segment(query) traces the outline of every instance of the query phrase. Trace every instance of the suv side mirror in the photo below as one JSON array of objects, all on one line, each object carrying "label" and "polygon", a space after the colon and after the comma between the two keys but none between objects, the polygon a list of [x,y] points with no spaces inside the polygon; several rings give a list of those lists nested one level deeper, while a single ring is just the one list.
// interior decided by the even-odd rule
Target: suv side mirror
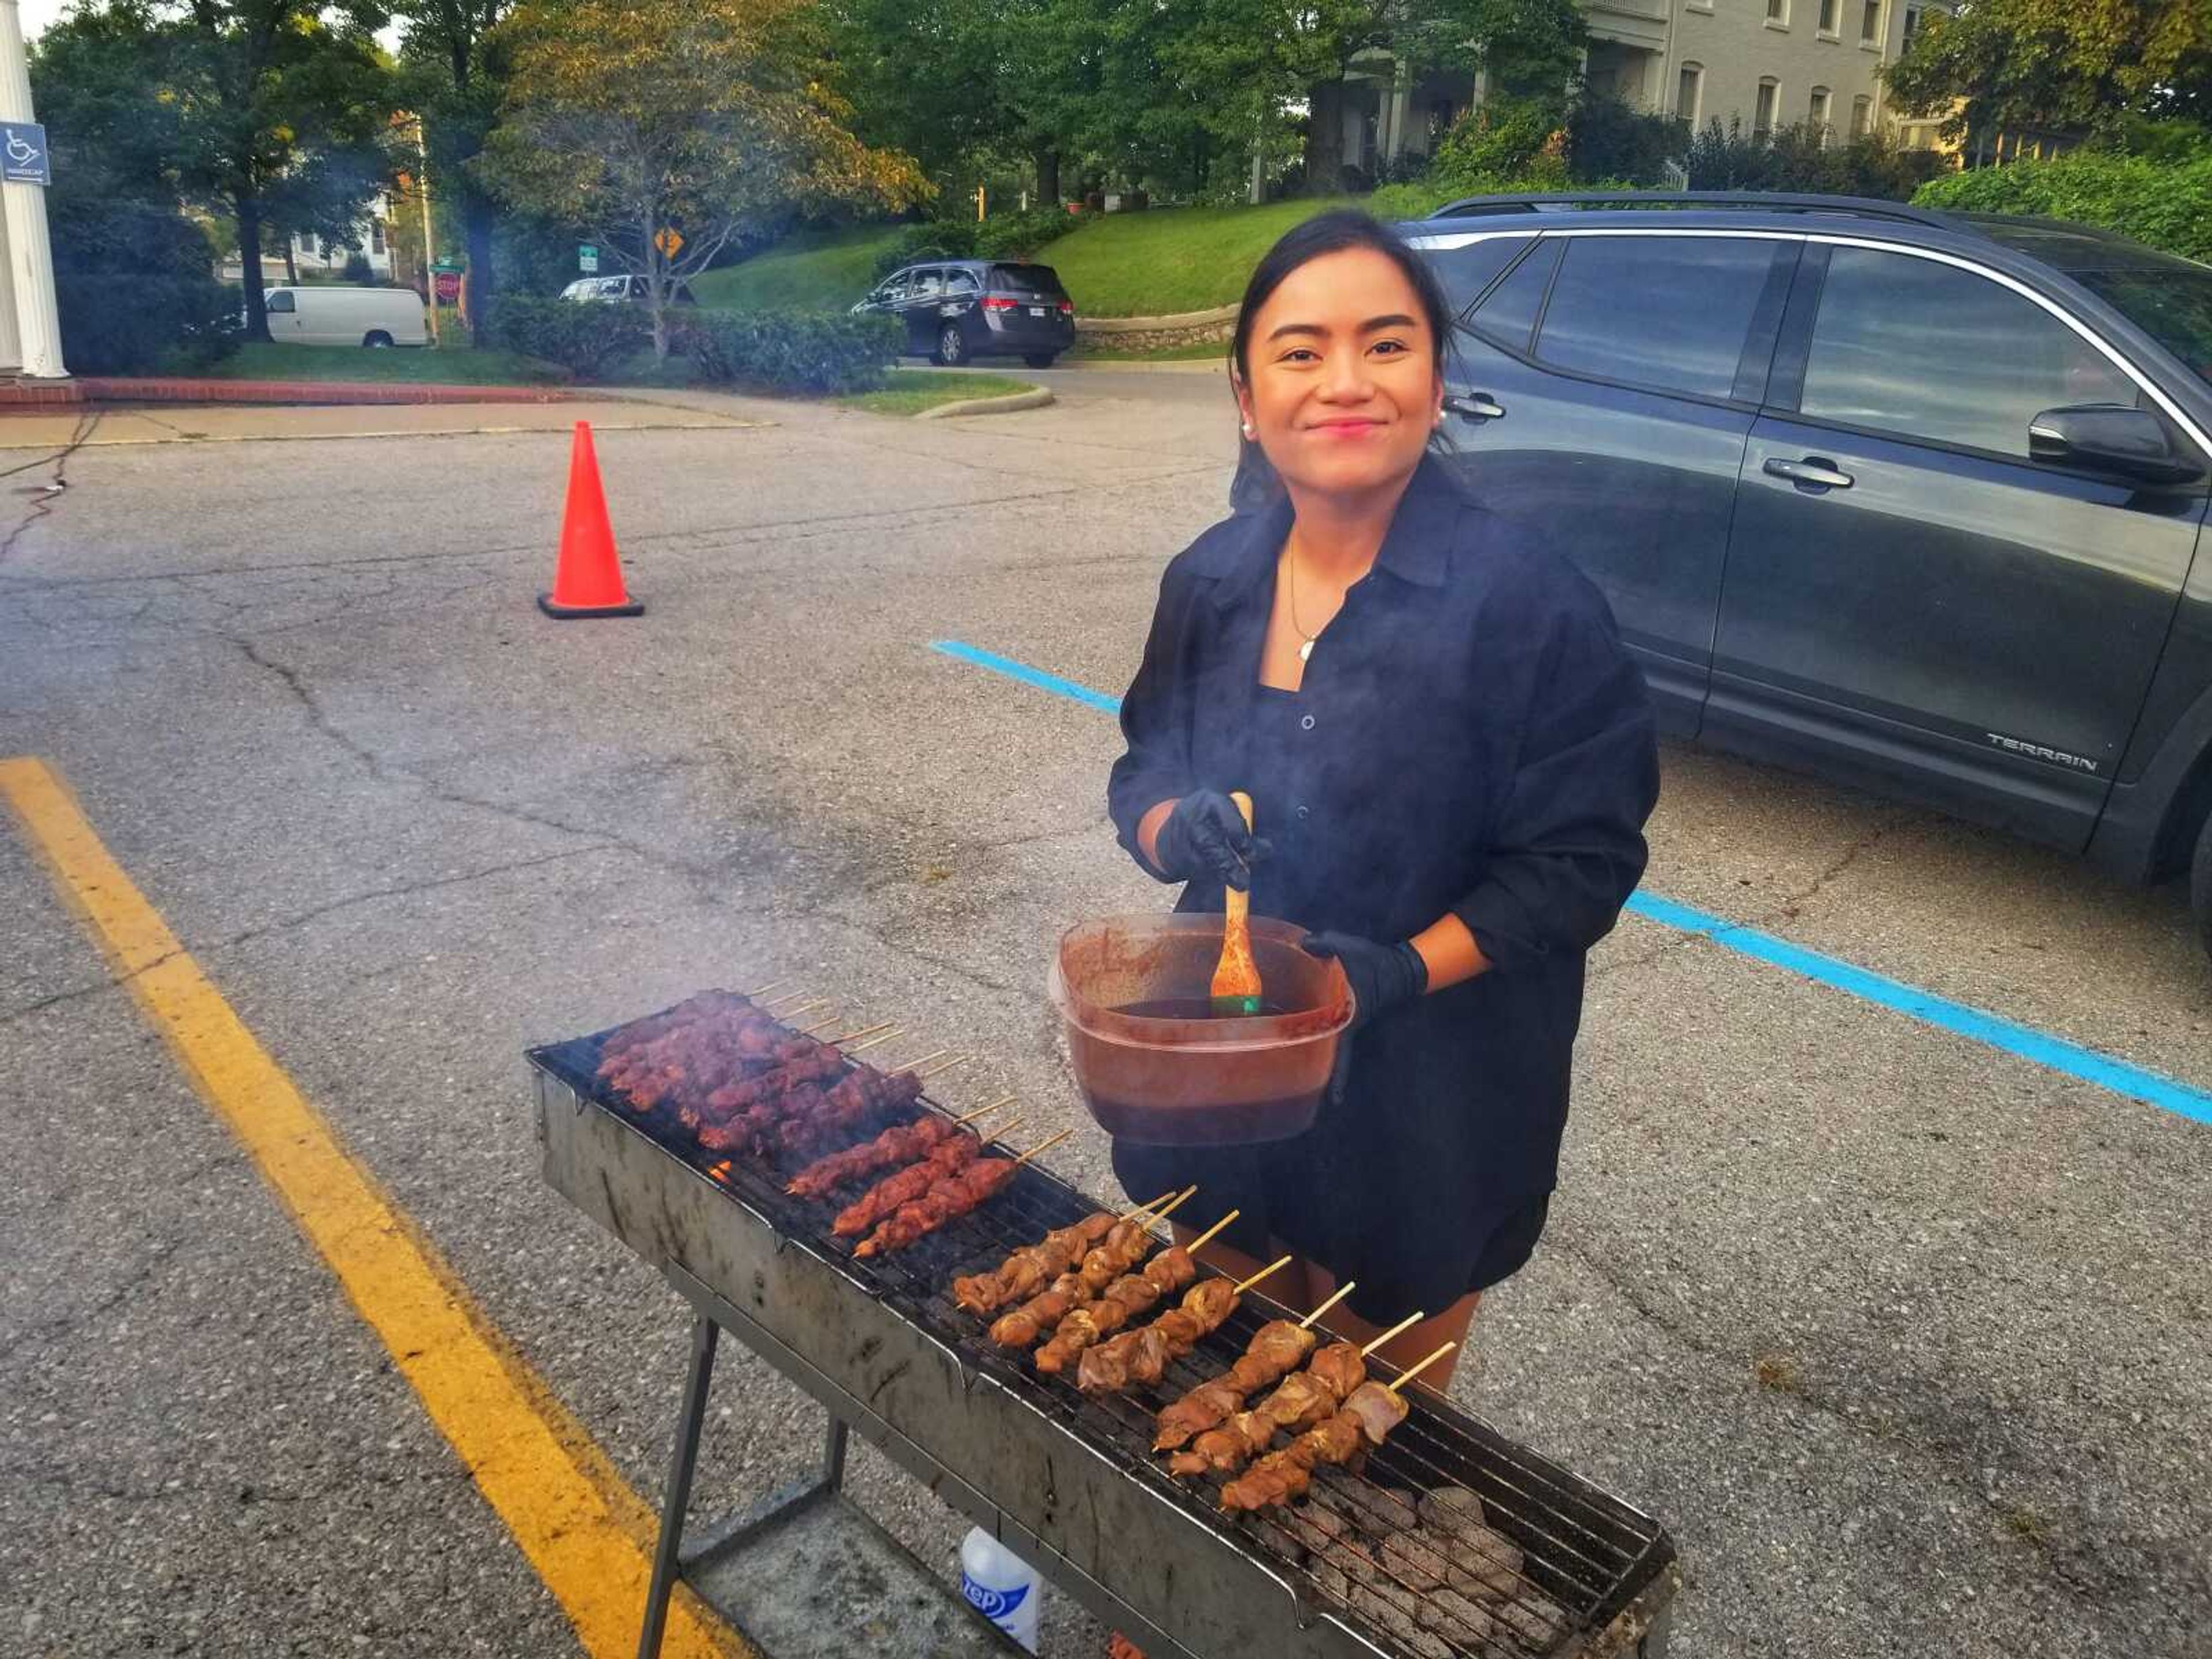
[{"label": "suv side mirror", "polygon": [[2074,466],[2151,484],[2177,485],[2193,482],[2203,477],[2203,467],[2176,450],[2165,426],[2148,410],[2124,404],[2088,404],[2051,409],[2036,415],[2029,423],[2030,456],[2036,460]]}]

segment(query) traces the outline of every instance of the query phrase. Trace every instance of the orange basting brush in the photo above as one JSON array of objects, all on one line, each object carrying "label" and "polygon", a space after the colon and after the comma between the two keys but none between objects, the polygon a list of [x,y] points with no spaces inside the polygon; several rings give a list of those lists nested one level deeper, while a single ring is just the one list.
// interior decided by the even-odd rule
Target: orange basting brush
[{"label": "orange basting brush", "polygon": [[[1249,926],[1249,893],[1231,888],[1225,893],[1224,936],[1221,952],[1211,984],[1212,1012],[1218,1017],[1259,1016],[1263,1011],[1261,982],[1252,951]],[[1253,805],[1250,797],[1240,790],[1231,794],[1249,832],[1253,827]]]}]

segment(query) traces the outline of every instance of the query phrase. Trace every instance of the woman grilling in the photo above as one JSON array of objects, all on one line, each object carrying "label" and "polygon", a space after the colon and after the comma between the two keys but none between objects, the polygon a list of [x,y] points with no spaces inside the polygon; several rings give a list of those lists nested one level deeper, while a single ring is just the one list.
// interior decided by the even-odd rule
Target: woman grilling
[{"label": "woman grilling", "polygon": [[[1244,435],[1281,482],[1276,500],[1203,534],[1167,568],[1142,663],[1122,707],[1127,751],[1112,769],[1109,800],[1122,844],[1157,878],[1185,884],[1178,910],[1221,910],[1226,885],[1249,889],[1253,910],[1307,927],[1306,950],[1343,963],[1356,1009],[1337,1079],[1312,1130],[1287,1142],[1203,1151],[1116,1143],[1115,1172],[1132,1194],[1198,1182],[1193,1230],[1236,1207],[1243,1217],[1208,1253],[1240,1274],[1286,1251],[1297,1257],[1268,1287],[1288,1305],[1315,1307],[1346,1279],[1358,1288],[1327,1322],[1360,1341],[1418,1310],[1430,1314],[1380,1352],[1401,1365],[1466,1334],[1482,1291],[1523,1266],[1544,1226],[1565,1117],[1587,951],[1610,929],[1645,866],[1642,827],[1657,796],[1654,722],[1645,690],[1601,595],[1533,529],[1494,516],[1431,451],[1442,426],[1449,307],[1425,264],[1373,219],[1336,211],[1285,234],[1254,272],[1241,307],[1231,359]],[[1237,788],[1254,798],[1255,837],[1228,798]]]}]

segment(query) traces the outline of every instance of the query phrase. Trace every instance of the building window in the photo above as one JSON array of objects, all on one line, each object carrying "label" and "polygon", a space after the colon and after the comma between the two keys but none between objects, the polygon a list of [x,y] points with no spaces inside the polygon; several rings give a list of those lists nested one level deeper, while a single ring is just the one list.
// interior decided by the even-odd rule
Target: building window
[{"label": "building window", "polygon": [[1862,19],[1861,43],[1865,46],[1879,46],[1881,35],[1881,0],[1864,0]]},{"label": "building window", "polygon": [[1700,118],[1703,71],[1702,65],[1693,63],[1684,63],[1680,69],[1675,114],[1679,118],[1694,127]]},{"label": "building window", "polygon": [[371,224],[371,249],[374,253],[382,255],[387,252],[384,224],[380,221],[373,221]]},{"label": "building window", "polygon": [[1779,82],[1775,77],[1761,77],[1758,86],[1754,110],[1753,130],[1754,137],[1763,140],[1771,138],[1776,122],[1779,94]]},{"label": "building window", "polygon": [[1810,93],[1808,116],[1816,145],[1824,149],[1829,143],[1832,108],[1832,94],[1829,88],[1815,87]]},{"label": "building window", "polygon": [[1821,0],[1820,13],[1819,31],[1821,35],[1832,38],[1840,38],[1840,16],[1842,0]]},{"label": "building window", "polygon": [[1768,23],[1784,27],[1789,24],[1789,0],[1765,0],[1765,17]]},{"label": "building window", "polygon": [[1850,130],[1853,137],[1856,138],[1869,137],[1871,122],[1871,97],[1867,95],[1859,95],[1853,99]]},{"label": "building window", "polygon": [[1922,21],[1923,7],[1917,4],[1907,4],[1904,13],[1900,47],[1900,52],[1909,52],[1914,38]]}]

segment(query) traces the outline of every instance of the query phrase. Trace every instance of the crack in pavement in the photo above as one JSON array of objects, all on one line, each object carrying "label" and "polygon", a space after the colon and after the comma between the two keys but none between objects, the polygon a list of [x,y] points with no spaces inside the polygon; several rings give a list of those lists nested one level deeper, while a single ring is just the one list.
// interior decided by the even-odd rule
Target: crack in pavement
[{"label": "crack in pavement", "polygon": [[89,439],[101,421],[102,412],[92,410],[81,416],[68,443],[52,456],[9,469],[0,476],[4,477],[50,465],[53,470],[50,482],[42,487],[40,497],[0,544],[0,562],[4,562],[21,538],[37,523],[49,515],[68,486],[66,469],[69,458]]}]

